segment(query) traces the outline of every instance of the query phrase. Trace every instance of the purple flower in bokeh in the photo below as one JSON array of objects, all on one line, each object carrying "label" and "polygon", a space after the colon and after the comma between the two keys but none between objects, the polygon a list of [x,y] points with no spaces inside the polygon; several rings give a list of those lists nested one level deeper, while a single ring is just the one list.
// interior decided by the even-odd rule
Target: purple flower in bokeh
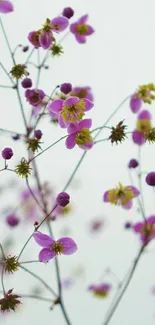
[{"label": "purple flower in bokeh", "polygon": [[74,283],[73,279],[69,278],[66,278],[62,280],[61,283],[61,287],[64,289],[69,289]]},{"label": "purple flower in bokeh", "polygon": [[139,234],[140,235],[140,239],[143,244],[147,244],[149,242],[154,238],[155,238],[155,216],[153,215],[146,219],[147,220],[143,222],[139,222],[133,225],[132,228],[134,232]]},{"label": "purple flower in bokeh", "polygon": [[27,89],[25,92],[25,96],[27,100],[30,104],[30,105],[35,106],[36,106],[40,105],[42,101],[45,96],[45,94],[43,90],[39,89]]},{"label": "purple flower in bokeh", "polygon": [[6,0],[1,0],[0,3],[0,13],[5,13],[6,14],[11,12],[15,10],[14,9],[13,5],[10,1]]},{"label": "purple flower in bokeh", "polygon": [[139,164],[137,160],[135,159],[131,159],[128,164],[128,167],[131,168],[136,168]]},{"label": "purple flower in bokeh", "polygon": [[71,123],[67,130],[69,135],[68,136],[66,140],[66,147],[69,149],[73,149],[76,144],[82,149],[87,150],[92,148],[94,143],[91,134],[90,130],[89,130],[92,124],[92,120],[90,119],[84,119],[78,123],[74,124]]},{"label": "purple flower in bokeh", "polygon": [[88,287],[88,290],[92,292],[94,296],[98,297],[99,298],[106,298],[109,294],[112,288],[111,284],[107,283],[101,283],[99,284],[93,284]]},{"label": "purple flower in bokeh", "polygon": [[19,216],[18,218],[15,214],[11,214],[7,216],[6,219],[6,223],[11,227],[16,227],[19,223],[20,221]]},{"label": "purple flower in bokeh", "polygon": [[59,239],[56,241],[51,237],[47,235],[40,232],[35,232],[33,236],[35,240],[43,249],[40,251],[39,256],[39,261],[42,262],[46,262],[55,257],[57,256],[55,255],[61,255],[61,254],[65,255],[69,255],[74,253],[77,249],[77,246],[73,239],[72,239],[68,237],[63,237]]},{"label": "purple flower in bokeh", "polygon": [[151,172],[149,173],[148,173],[145,179],[146,183],[150,186],[155,186],[155,172]]},{"label": "purple flower in bokeh", "polygon": [[120,205],[125,209],[131,209],[132,205],[132,199],[138,196],[139,196],[140,192],[139,191],[136,187],[130,185],[125,187],[120,183],[119,182],[119,186],[113,189],[111,189],[105,192],[103,196],[103,201],[106,202],[110,202],[111,204],[119,206]]},{"label": "purple flower in bokeh", "polygon": [[81,120],[85,114],[85,112],[91,109],[94,105],[92,102],[84,98],[85,99],[80,99],[77,97],[69,97],[69,98],[65,100],[59,99],[52,101],[49,105],[49,111],[50,111],[58,115],[58,120],[61,127],[63,128],[67,127],[70,123],[75,123]]},{"label": "purple flower in bokeh", "polygon": [[146,140],[145,139],[144,133],[142,132],[140,132],[136,130],[135,129],[132,133],[132,139],[135,144],[139,145],[143,145],[144,144]]},{"label": "purple flower in bokeh", "polygon": [[89,25],[87,24],[88,16],[89,15],[84,15],[76,22],[70,25],[70,30],[75,36],[76,40],[80,43],[85,43],[87,39],[87,35],[88,36],[94,33],[94,29]]},{"label": "purple flower in bokeh", "polygon": [[142,99],[140,98],[139,97],[137,93],[135,93],[131,96],[130,101],[130,106],[131,110],[133,113],[137,113],[140,109],[142,105]]}]

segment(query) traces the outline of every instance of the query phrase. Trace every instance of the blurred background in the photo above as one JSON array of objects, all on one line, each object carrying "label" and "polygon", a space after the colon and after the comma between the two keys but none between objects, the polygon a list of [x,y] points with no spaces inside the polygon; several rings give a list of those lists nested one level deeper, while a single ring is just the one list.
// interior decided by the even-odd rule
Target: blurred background
[{"label": "blurred background", "polygon": [[[155,73],[154,59],[155,55],[154,38],[155,23],[154,16],[155,4],[153,0],[107,1],[103,0],[89,1],[75,0],[54,2],[49,0],[40,1],[34,0],[21,1],[13,0],[15,12],[2,17],[3,22],[13,50],[17,44],[29,45],[27,37],[29,32],[40,28],[47,18],[51,19],[61,13],[64,7],[72,7],[75,12],[72,22],[76,21],[81,16],[88,13],[90,25],[94,27],[95,33],[88,40],[86,44],[78,44],[71,33],[62,42],[64,49],[64,54],[58,58],[49,57],[48,63],[50,69],[42,71],[39,87],[49,96],[56,85],[69,81],[74,86],[91,86],[94,97],[94,108],[86,114],[93,119],[93,128],[101,126],[120,103],[124,99],[135,91],[138,85],[153,82]],[[131,231],[125,230],[124,225],[127,221],[132,222],[142,220],[136,200],[132,209],[128,211],[103,203],[102,198],[104,192],[108,189],[115,187],[119,181],[126,185],[130,184],[129,172],[127,167],[129,159],[138,157],[138,147],[133,144],[129,133],[128,139],[118,146],[109,142],[102,142],[96,145],[87,154],[78,171],[68,189],[71,199],[70,212],[58,217],[52,224],[55,237],[68,236],[73,237],[79,247],[75,255],[59,257],[61,278],[63,282],[65,305],[73,325],[85,324],[94,325],[102,324],[107,310],[121,280],[128,271],[138,252],[140,245],[138,237]],[[22,247],[34,228],[33,221],[43,217],[39,210],[32,215],[34,204],[31,199],[26,203],[24,208],[19,205],[27,188],[24,180],[10,172],[1,172],[0,183],[0,211],[1,217],[0,240],[7,254],[18,255]],[[110,323],[112,325],[139,323],[153,325],[155,320],[155,299],[151,293],[152,288],[155,283],[154,272],[155,245],[152,241],[139,264],[131,284]],[[83,152],[78,147],[67,151],[64,140],[36,159],[42,183],[46,183],[50,189],[49,199],[51,203],[56,194],[62,190],[80,158]],[[36,323],[40,325],[45,321],[61,325],[65,324],[59,306],[55,306],[54,310],[50,310],[51,304],[26,298],[22,298],[23,303],[17,312],[1,316],[1,322],[7,325],[30,324]],[[22,133],[24,128],[17,98],[14,90],[0,89],[0,127]],[[21,294],[36,294],[53,299],[38,281],[21,269],[13,275],[5,275],[4,280],[6,291],[14,287],[14,292]],[[0,151],[5,147],[12,147],[14,155],[9,164],[9,168],[14,168],[26,153],[25,147],[21,141],[14,141],[10,135],[0,131]],[[42,148],[44,149],[65,134],[65,130],[51,123],[50,117],[45,117],[38,127],[43,131]],[[50,260],[48,264],[28,264],[24,266],[42,277],[53,289],[57,290],[54,263]],[[131,113],[128,99],[114,118],[109,122],[109,126],[114,126],[124,118],[129,132],[134,129],[137,117]],[[88,289],[89,284],[106,281],[112,284],[113,289],[107,299],[98,299],[92,296]],[[155,167],[154,144],[142,146],[142,171],[154,171]],[[155,208],[154,192],[145,183],[145,173],[143,179],[143,190],[147,215],[153,215]],[[9,72],[12,67],[12,62],[2,32],[0,32],[1,61]],[[39,247],[32,238],[22,256],[21,261],[35,260],[38,258]],[[6,216],[15,210],[21,221],[17,227],[11,228],[6,222]],[[24,63],[29,53],[23,53],[19,47],[16,58],[18,63]],[[30,117],[30,106],[24,98],[24,90],[20,89],[26,116]],[[2,70],[0,70],[0,84],[9,85],[9,80]],[[35,68],[30,65],[29,70],[35,83],[37,72]],[[150,106],[146,104],[143,108],[148,108],[154,117],[155,103]],[[99,139],[106,138],[110,133],[104,129]],[[133,171],[133,179],[137,186],[137,174]],[[30,177],[30,185],[35,188],[35,181]],[[37,57],[35,53],[31,58],[32,62],[36,62]],[[4,160],[0,158],[0,168],[4,167]],[[41,231],[47,233],[46,227],[42,226]],[[41,58],[46,53],[41,49]]]}]

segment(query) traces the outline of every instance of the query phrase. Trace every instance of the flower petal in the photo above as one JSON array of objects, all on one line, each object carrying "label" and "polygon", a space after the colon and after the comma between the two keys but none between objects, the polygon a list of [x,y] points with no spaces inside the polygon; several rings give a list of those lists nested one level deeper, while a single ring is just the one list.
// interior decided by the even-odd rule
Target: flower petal
[{"label": "flower petal", "polygon": [[88,129],[92,126],[92,119],[85,119],[79,122],[79,129],[85,128],[89,128]]},{"label": "flower petal", "polygon": [[141,230],[144,224],[141,222],[137,223],[136,224],[132,226],[132,229],[135,231],[133,232],[139,233]]},{"label": "flower petal", "polygon": [[87,21],[89,16],[88,15],[88,14],[84,15],[78,20],[78,23],[83,24],[87,22],[85,21]]},{"label": "flower petal", "polygon": [[10,1],[4,0],[5,1],[0,1],[0,13],[5,13],[6,14],[11,12],[15,10],[14,9],[13,5]]},{"label": "flower petal", "polygon": [[74,23],[70,25],[70,30],[74,35],[76,33],[76,29],[78,25],[78,23]]},{"label": "flower petal", "polygon": [[109,191],[106,191],[103,195],[103,201],[105,202],[109,202],[108,195]]},{"label": "flower petal", "polygon": [[74,135],[69,135],[67,138],[65,143],[67,148],[70,149],[74,148],[76,143],[75,144],[75,139],[76,135],[72,134]]},{"label": "flower petal", "polygon": [[75,96],[71,97],[70,97],[64,101],[64,105],[75,105],[78,101],[79,103],[79,98],[77,97],[73,97]]},{"label": "flower petal", "polygon": [[58,115],[58,120],[59,124],[61,127],[62,128],[66,128],[67,126],[67,122],[66,124],[61,115]]},{"label": "flower petal", "polygon": [[129,201],[124,205],[122,205],[123,208],[127,210],[131,209],[132,205],[132,201],[131,200]]},{"label": "flower petal", "polygon": [[142,110],[138,116],[138,120],[144,119],[151,120],[152,118],[152,117],[151,113],[147,110],[143,110],[143,112]]},{"label": "flower petal", "polygon": [[33,236],[35,240],[38,244],[39,245],[42,247],[49,247],[54,243],[54,239],[53,241],[52,237],[49,236],[40,232],[35,232],[33,235]]},{"label": "flower petal", "polygon": [[143,132],[140,132],[136,130],[135,129],[132,133],[132,139],[135,144],[139,145],[143,145],[145,143],[145,139],[144,134]]},{"label": "flower petal", "polygon": [[151,224],[155,224],[155,216],[153,215],[147,218],[147,223]]},{"label": "flower petal", "polygon": [[76,133],[79,131],[79,124],[74,123],[76,124],[72,123],[68,126],[67,131],[69,134]]},{"label": "flower petal", "polygon": [[59,112],[62,108],[64,101],[61,99],[57,99],[59,100],[55,100],[50,103],[48,107],[49,111],[51,111],[55,113],[59,113]]},{"label": "flower petal", "polygon": [[85,111],[89,111],[92,107],[93,109],[94,104],[89,100],[85,98],[81,99],[85,102]]},{"label": "flower petal", "polygon": [[126,188],[131,189],[133,191],[134,197],[137,197],[140,193],[140,192],[136,187],[129,185],[130,186],[126,186]]},{"label": "flower petal", "polygon": [[53,29],[56,32],[64,31],[68,26],[69,25],[69,21],[66,17],[62,16],[58,16],[60,17],[56,17],[51,20],[50,24],[53,25],[52,31]]},{"label": "flower petal", "polygon": [[88,150],[92,148],[94,144],[93,138],[92,141],[91,141],[88,143],[86,143],[82,145],[78,145],[81,149],[86,150]]},{"label": "flower petal", "polygon": [[88,30],[87,35],[90,35],[94,33],[95,31],[92,26],[88,25],[87,26]]},{"label": "flower petal", "polygon": [[44,248],[40,251],[39,256],[39,261],[42,262],[46,262],[51,259],[55,257],[56,255],[56,253],[52,251],[51,252],[48,248]]},{"label": "flower petal", "polygon": [[68,237],[63,237],[61,238],[56,242],[58,242],[62,244],[64,248],[64,249],[62,253],[62,254],[67,255],[74,254],[72,253],[76,252],[77,248],[77,246],[73,239],[72,239]]},{"label": "flower petal", "polygon": [[83,44],[81,43],[86,43],[87,38],[86,40],[86,36],[81,35],[77,34],[75,34],[75,35],[76,39],[79,43]]}]

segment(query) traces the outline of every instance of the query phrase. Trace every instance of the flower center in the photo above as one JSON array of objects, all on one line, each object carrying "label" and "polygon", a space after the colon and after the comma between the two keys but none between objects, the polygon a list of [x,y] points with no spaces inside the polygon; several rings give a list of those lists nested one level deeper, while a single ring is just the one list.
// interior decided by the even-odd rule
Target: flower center
[{"label": "flower center", "polygon": [[31,95],[30,96],[30,100],[34,103],[38,103],[40,99],[39,93],[35,92]]},{"label": "flower center", "polygon": [[145,132],[150,132],[151,128],[151,122],[147,119],[141,119],[143,120],[138,120],[136,125],[137,131],[147,133]]},{"label": "flower center", "polygon": [[134,198],[134,194],[132,188],[126,187],[128,188],[124,187],[123,186],[120,182],[119,185],[119,186],[114,189],[108,191],[108,198],[109,202],[115,205],[120,205],[120,204],[124,205],[128,203],[130,200]]},{"label": "flower center", "polygon": [[32,39],[33,44],[38,45],[39,45],[39,38],[40,32],[39,31],[34,33],[33,32]]},{"label": "flower center", "polygon": [[144,235],[146,238],[147,239],[152,236],[155,230],[155,226],[152,224],[144,224],[140,231],[142,235]]},{"label": "flower center", "polygon": [[73,105],[63,105],[62,110],[61,109],[60,113],[62,117],[65,122],[76,123],[76,122],[81,120],[85,114],[84,112],[85,108],[85,103],[82,99],[75,104]]},{"label": "flower center", "polygon": [[78,92],[73,91],[69,94],[71,94],[71,96],[76,96],[80,98],[86,98],[87,94],[87,90],[83,89],[82,89]]},{"label": "flower center", "polygon": [[107,296],[108,294],[108,292],[106,291],[96,290],[93,292],[94,296],[95,296],[99,298],[103,298]]},{"label": "flower center", "polygon": [[79,33],[81,35],[86,35],[88,32],[88,26],[84,24],[80,24],[78,25],[76,31],[77,29],[77,33]]},{"label": "flower center", "polygon": [[90,132],[88,128],[85,128],[81,129],[81,131],[77,133],[76,138],[75,140],[76,144],[81,145],[83,145],[87,143],[90,143],[92,140]]},{"label": "flower center", "polygon": [[61,242],[55,241],[51,247],[51,251],[55,252],[57,256],[58,255],[59,255],[63,252],[64,248],[63,244],[59,243]]}]

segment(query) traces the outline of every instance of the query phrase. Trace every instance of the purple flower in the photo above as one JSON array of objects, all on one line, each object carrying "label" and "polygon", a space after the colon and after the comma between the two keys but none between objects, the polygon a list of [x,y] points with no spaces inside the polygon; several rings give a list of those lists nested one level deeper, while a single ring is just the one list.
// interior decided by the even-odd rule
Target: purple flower
[{"label": "purple flower", "polygon": [[14,227],[18,225],[20,221],[20,220],[15,214],[11,214],[7,216],[6,219],[7,224],[11,227]]},{"label": "purple flower", "polygon": [[60,17],[56,17],[54,18],[50,21],[51,29],[56,32],[60,32],[63,31],[68,27],[69,23],[68,19],[67,18],[63,16],[58,16]]},{"label": "purple flower", "polygon": [[92,92],[91,87],[87,86],[83,86],[83,87],[78,86],[73,88],[72,89],[72,90],[70,94],[70,96],[73,96],[81,98],[85,98],[91,101],[92,103],[94,99],[93,96]]},{"label": "purple flower", "polygon": [[143,244],[147,244],[149,242],[154,238],[155,238],[155,216],[153,215],[146,219],[147,220],[143,222],[139,222],[133,225],[132,228],[134,232],[139,234],[140,235],[140,239]]},{"label": "purple flower", "polygon": [[150,186],[155,186],[155,172],[151,172],[149,173],[148,173],[145,179],[146,183]]},{"label": "purple flower", "polygon": [[33,236],[35,240],[43,249],[40,251],[39,256],[39,261],[42,262],[46,262],[51,259],[55,257],[57,255],[61,255],[61,254],[65,255],[69,255],[74,253],[77,249],[77,246],[73,239],[72,239],[68,237],[63,237],[57,240],[58,241],[53,240],[53,238],[47,235],[40,232],[35,232]]},{"label": "purple flower", "polygon": [[139,145],[143,145],[144,144],[146,140],[145,139],[144,133],[142,132],[140,132],[136,130],[135,129],[132,133],[132,139],[135,144]]},{"label": "purple flower", "polygon": [[40,46],[39,38],[40,34],[40,32],[38,31],[33,31],[28,34],[28,39],[35,48],[39,48]]},{"label": "purple flower", "polygon": [[99,298],[106,298],[109,294],[112,288],[112,286],[108,283],[102,283],[100,284],[93,284],[88,287],[88,290],[92,292],[94,296],[98,297]]},{"label": "purple flower", "polygon": [[65,83],[61,84],[60,88],[61,92],[65,93],[63,94],[69,94],[67,93],[71,92],[72,88],[72,85],[69,83]]},{"label": "purple flower", "polygon": [[49,105],[49,111],[53,111],[52,112],[57,114],[59,123],[62,128],[68,127],[67,126],[71,123],[75,123],[81,120],[85,114],[85,112],[91,109],[94,105],[93,103],[86,99],[80,99],[77,97],[69,97],[68,99],[64,100],[60,99],[52,101]]},{"label": "purple flower", "polygon": [[0,13],[5,13],[6,14],[11,12],[15,10],[14,9],[13,5],[10,1],[6,0],[1,0],[0,3]]},{"label": "purple flower", "polygon": [[62,15],[67,18],[69,19],[74,15],[74,11],[71,7],[67,7],[63,9]]},{"label": "purple flower", "polygon": [[128,167],[131,168],[136,168],[139,164],[137,160],[135,159],[131,159],[129,162]]},{"label": "purple flower", "polygon": [[37,107],[41,107],[40,106],[42,103],[42,101],[45,96],[45,94],[43,90],[39,89],[27,89],[25,92],[25,96],[30,105]]},{"label": "purple flower", "polygon": [[59,193],[56,199],[57,204],[63,207],[64,207],[69,204],[70,200],[70,198],[69,194],[65,192],[60,192],[62,193]]},{"label": "purple flower", "polygon": [[38,129],[39,130],[35,130],[34,134],[35,138],[40,139],[41,139],[42,135],[42,131]]},{"label": "purple flower", "polygon": [[131,96],[130,101],[130,106],[131,110],[133,113],[137,113],[140,109],[142,105],[142,99],[140,98],[139,97],[137,93],[135,93]]},{"label": "purple flower", "polygon": [[139,196],[140,192],[139,191],[136,187],[130,185],[125,187],[120,183],[119,182],[119,186],[113,189],[111,189],[105,192],[103,196],[103,201],[106,202],[110,202],[111,204],[119,206],[120,205],[125,209],[131,209],[132,205],[132,199],[138,196]]},{"label": "purple flower", "polygon": [[2,157],[6,160],[8,160],[12,158],[13,154],[13,152],[11,148],[6,148],[2,150]]},{"label": "purple flower", "polygon": [[76,22],[70,25],[70,30],[75,36],[76,40],[80,43],[85,43],[87,39],[87,35],[88,36],[94,33],[94,30],[90,25],[86,24],[86,23],[88,19],[88,15],[84,15]]},{"label": "purple flower", "polygon": [[21,83],[22,87],[25,88],[31,88],[32,86],[32,80],[29,78],[24,78],[22,82]]},{"label": "purple flower", "polygon": [[75,124],[71,123],[67,130],[69,134],[66,140],[66,146],[68,149],[72,149],[76,144],[82,149],[87,150],[92,148],[94,143],[93,144],[93,139],[92,139],[90,130],[89,130],[92,124],[92,120],[90,119],[85,119]]}]

